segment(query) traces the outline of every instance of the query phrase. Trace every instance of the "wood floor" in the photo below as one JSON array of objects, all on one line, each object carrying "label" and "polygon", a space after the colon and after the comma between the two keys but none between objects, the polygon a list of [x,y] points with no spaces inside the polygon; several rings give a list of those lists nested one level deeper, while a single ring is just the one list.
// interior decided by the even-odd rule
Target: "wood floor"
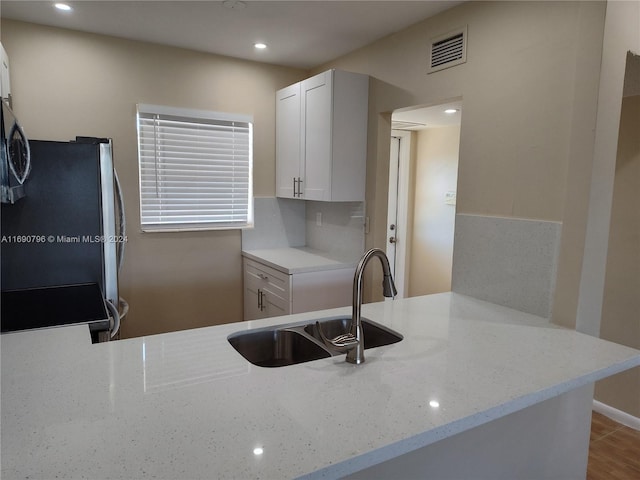
[{"label": "wood floor", "polygon": [[587,480],[640,480],[640,432],[620,424],[598,413],[593,412],[592,419],[589,455],[587,474]]}]

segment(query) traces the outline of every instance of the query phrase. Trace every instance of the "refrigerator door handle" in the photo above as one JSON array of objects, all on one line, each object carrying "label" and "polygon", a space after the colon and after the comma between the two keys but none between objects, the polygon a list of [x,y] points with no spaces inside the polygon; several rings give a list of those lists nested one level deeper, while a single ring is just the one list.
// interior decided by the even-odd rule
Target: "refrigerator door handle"
[{"label": "refrigerator door handle", "polygon": [[113,302],[117,303],[119,298],[118,285],[117,246],[116,241],[121,239],[116,238],[115,197],[115,184],[112,151],[112,145],[110,141],[107,143],[99,143],[99,150],[100,174],[102,219],[102,228],[103,240],[102,244],[104,264],[104,274],[103,272],[105,298]]},{"label": "refrigerator door handle", "polygon": [[125,249],[125,245],[127,240],[125,211],[124,206],[124,199],[121,186],[117,172],[114,167],[113,174],[114,172],[114,181],[116,193],[116,201],[118,216],[118,226],[117,239],[119,240],[116,246],[117,270],[120,271],[122,267]]},{"label": "refrigerator door handle", "polygon": [[24,184],[31,170],[31,157],[29,143],[22,127],[15,121],[9,132],[8,154],[10,170],[20,185]]},{"label": "refrigerator door handle", "polygon": [[110,300],[105,300],[105,304],[111,315],[113,319],[113,323],[110,329],[110,338],[114,338],[118,332],[120,328],[120,315],[117,307],[112,304]]}]

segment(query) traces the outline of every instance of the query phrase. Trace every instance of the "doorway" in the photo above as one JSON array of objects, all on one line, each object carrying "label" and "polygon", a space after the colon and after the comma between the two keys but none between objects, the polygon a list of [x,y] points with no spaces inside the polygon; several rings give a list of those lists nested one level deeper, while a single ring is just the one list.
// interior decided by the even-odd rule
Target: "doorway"
[{"label": "doorway", "polygon": [[457,176],[462,108],[462,101],[454,101],[433,106],[404,108],[393,112],[390,158],[389,188],[386,250],[392,265],[399,298],[451,291],[451,281],[457,188]]}]

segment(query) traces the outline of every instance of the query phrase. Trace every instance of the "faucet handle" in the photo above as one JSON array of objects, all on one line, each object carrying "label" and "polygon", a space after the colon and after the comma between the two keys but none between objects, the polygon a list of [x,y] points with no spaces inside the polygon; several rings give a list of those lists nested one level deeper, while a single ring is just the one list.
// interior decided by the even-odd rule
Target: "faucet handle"
[{"label": "faucet handle", "polygon": [[353,334],[349,333],[339,335],[333,339],[328,339],[324,334],[321,327],[320,323],[316,320],[316,328],[323,343],[328,347],[339,352],[346,352],[356,347],[360,342]]}]

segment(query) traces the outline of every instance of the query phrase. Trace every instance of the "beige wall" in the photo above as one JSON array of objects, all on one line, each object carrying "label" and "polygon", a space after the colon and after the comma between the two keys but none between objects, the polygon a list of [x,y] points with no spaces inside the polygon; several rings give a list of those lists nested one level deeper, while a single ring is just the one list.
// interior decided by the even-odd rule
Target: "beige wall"
[{"label": "beige wall", "polygon": [[[578,331],[598,336],[601,322],[611,213],[621,110],[625,79],[628,51],[640,52],[640,2],[616,1],[607,2],[605,27],[603,35],[602,58],[599,78],[597,111],[589,192],[585,228],[579,285],[579,292],[574,325]],[[567,248],[576,248],[576,245],[566,245]]]},{"label": "beige wall", "polygon": [[306,72],[161,46],[10,21],[2,20],[1,40],[11,60],[11,77],[15,111],[30,138],[50,140],[69,140],[77,135],[113,137],[115,162],[124,190],[129,238],[123,271],[120,278],[121,294],[130,304],[130,312],[123,326],[123,336],[135,336],[242,320],[241,242],[239,230],[187,233],[146,234],[140,233],[136,132],[136,103],[144,103],[249,114],[254,116],[254,190],[256,195],[275,195],[275,110],[274,91],[307,76]]},{"label": "beige wall", "polygon": [[[623,98],[622,106],[617,159],[616,165],[605,285],[600,337],[618,343],[640,349],[640,149],[640,95]],[[596,384],[596,399],[602,402],[640,418],[640,367],[606,379]]]},{"label": "beige wall", "polygon": [[[629,136],[637,141],[637,111],[623,103],[623,95],[634,96],[639,95],[628,90],[638,83],[638,58],[628,52],[640,53],[640,2],[609,1],[607,5],[599,88],[591,180],[583,255],[579,280],[579,295],[577,299],[576,329],[582,332],[614,338],[636,347],[640,344],[637,303],[623,297],[628,294],[624,284],[628,281],[637,285],[638,269],[633,280],[624,279],[626,268],[622,265],[626,256],[630,267],[637,264],[638,239],[634,248],[620,240],[634,231],[633,223],[622,227],[618,224],[624,208],[619,204],[626,194],[617,193],[625,190],[620,181],[633,181],[635,173],[630,168],[628,180],[623,180],[617,169],[623,162],[619,155],[627,155],[638,146]],[[638,368],[607,381],[598,383],[596,398],[618,409],[637,416],[640,411],[640,374]],[[614,291],[620,298],[611,297]],[[627,128],[633,129],[629,135]],[[638,184],[636,175],[635,189]]]},{"label": "beige wall", "polygon": [[455,212],[456,206],[445,204],[445,194],[450,191],[456,192],[460,131],[459,126],[419,130],[417,134],[415,175],[412,179],[414,192],[412,237],[410,242],[411,248],[409,258],[409,283],[408,296],[414,296],[451,291],[451,281],[453,254]]},{"label": "beige wall", "polygon": [[[341,68],[371,75],[367,185],[367,205],[371,228],[367,247],[385,245],[389,133],[388,112],[413,105],[435,105],[452,98],[464,98],[464,110],[461,128],[457,212],[558,221],[565,221],[568,215],[579,219],[585,216],[592,152],[605,8],[604,2],[468,2],[315,69],[321,71],[329,67]],[[467,63],[429,75],[426,74],[427,47],[431,38],[463,25],[468,25]],[[559,298],[578,295],[575,283],[568,282],[560,287]],[[565,270],[570,277],[581,264],[574,261]],[[567,199],[567,189],[571,186],[575,194]],[[585,233],[578,228],[577,240]]]}]

